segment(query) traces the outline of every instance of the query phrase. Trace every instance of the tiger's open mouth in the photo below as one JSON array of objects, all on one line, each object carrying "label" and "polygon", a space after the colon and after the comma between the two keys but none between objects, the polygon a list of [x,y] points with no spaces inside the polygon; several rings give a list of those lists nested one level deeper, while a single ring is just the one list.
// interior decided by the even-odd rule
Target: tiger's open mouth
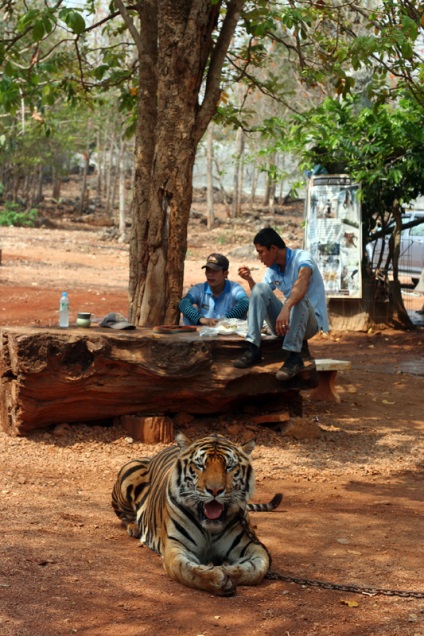
[{"label": "tiger's open mouth", "polygon": [[209,520],[219,520],[224,511],[224,505],[215,500],[210,502],[203,505],[203,513],[205,517]]}]

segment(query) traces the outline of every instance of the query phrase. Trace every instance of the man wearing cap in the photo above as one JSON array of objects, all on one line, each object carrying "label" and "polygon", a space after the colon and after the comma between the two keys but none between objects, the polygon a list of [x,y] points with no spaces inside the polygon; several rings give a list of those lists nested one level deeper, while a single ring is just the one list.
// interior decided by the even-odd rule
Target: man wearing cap
[{"label": "man wearing cap", "polygon": [[197,284],[190,288],[187,294],[179,303],[179,308],[183,316],[183,324],[188,325],[200,325],[213,326],[221,319],[227,318],[246,319],[249,303],[249,299],[243,287],[239,283],[228,281],[229,261],[223,254],[213,253],[208,256],[206,264],[201,268],[205,270],[206,282]]},{"label": "man wearing cap", "polygon": [[[257,233],[253,241],[260,260],[267,268],[262,283],[256,283],[251,275],[250,269],[246,266],[239,268],[239,275],[248,282],[251,292],[249,307],[247,342],[249,348],[232,364],[237,368],[246,368],[261,362],[261,331],[265,320],[273,333],[283,338],[282,355],[283,365],[276,374],[276,378],[281,381],[287,381],[294,377],[304,369],[304,358],[310,357],[307,341],[320,330],[326,332],[329,328],[324,283],[316,262],[308,251],[301,249],[290,249],[276,231],[268,227]],[[284,294],[284,303],[274,293],[275,288]]]}]

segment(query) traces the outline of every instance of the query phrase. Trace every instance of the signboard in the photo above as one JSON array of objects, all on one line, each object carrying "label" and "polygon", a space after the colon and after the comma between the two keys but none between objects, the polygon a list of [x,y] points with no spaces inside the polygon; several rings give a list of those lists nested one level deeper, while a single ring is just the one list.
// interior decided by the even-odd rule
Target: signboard
[{"label": "signboard", "polygon": [[361,262],[362,258],[361,221],[361,206],[358,197],[359,185],[353,182],[348,175],[317,175],[309,179],[305,213],[305,249],[309,250],[319,266],[324,282],[327,298],[349,297],[362,298]]}]

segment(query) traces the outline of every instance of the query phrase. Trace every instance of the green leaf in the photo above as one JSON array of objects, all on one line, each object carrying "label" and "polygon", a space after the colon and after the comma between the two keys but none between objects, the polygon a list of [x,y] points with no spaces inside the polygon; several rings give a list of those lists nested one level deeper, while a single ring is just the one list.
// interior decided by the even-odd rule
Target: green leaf
[{"label": "green leaf", "polygon": [[39,10],[31,9],[24,14],[19,20],[17,26],[17,31],[20,33],[24,32],[40,14]]},{"label": "green leaf", "polygon": [[79,13],[75,12],[72,19],[71,24],[69,25],[72,30],[75,34],[81,34],[85,31],[86,25],[85,26],[85,21],[81,15]]},{"label": "green leaf", "polygon": [[40,20],[36,22],[35,22],[32,29],[32,33],[33,39],[35,42],[39,42],[43,38],[45,34],[45,30],[43,22]]},{"label": "green leaf", "polygon": [[414,52],[409,42],[403,42],[401,46],[401,50],[402,54],[405,59],[412,59],[413,57]]},{"label": "green leaf", "polygon": [[95,75],[96,79],[101,80],[109,69],[111,68],[106,63],[95,68],[94,73],[94,77]]},{"label": "green leaf", "polygon": [[83,18],[80,13],[72,9],[67,8],[63,8],[59,13],[59,18],[64,21],[66,25],[70,28],[72,32],[78,35],[82,34],[85,30],[85,22]]},{"label": "green leaf", "polygon": [[48,15],[44,15],[42,18],[43,24],[46,34],[50,34],[53,28],[54,24]]}]

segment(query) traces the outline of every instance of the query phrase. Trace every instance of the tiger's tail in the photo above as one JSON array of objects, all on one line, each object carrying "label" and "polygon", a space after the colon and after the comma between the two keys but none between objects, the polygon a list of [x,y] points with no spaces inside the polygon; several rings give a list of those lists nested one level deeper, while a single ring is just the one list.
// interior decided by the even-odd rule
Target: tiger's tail
[{"label": "tiger's tail", "polygon": [[280,504],[283,498],[283,493],[276,493],[270,502],[262,504],[263,503],[251,503],[247,504],[247,512],[270,512],[275,510]]}]

